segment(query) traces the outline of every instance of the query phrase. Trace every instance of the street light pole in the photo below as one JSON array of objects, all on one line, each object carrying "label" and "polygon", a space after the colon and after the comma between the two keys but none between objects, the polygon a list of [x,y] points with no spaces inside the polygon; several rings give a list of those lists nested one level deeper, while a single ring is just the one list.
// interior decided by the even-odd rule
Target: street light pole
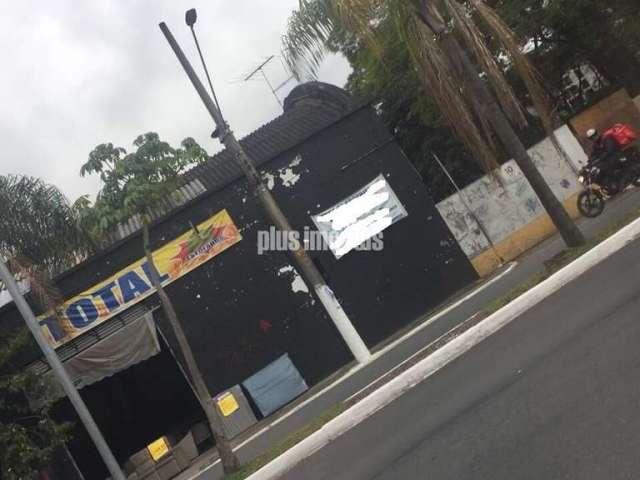
[{"label": "street light pole", "polygon": [[93,418],[57,355],[46,339],[31,308],[23,297],[13,276],[5,264],[2,258],[0,258],[0,276],[27,325],[43,353],[54,375],[59,382],[91,438],[114,480],[126,480],[120,467]]},{"label": "street light pole", "polygon": [[[227,149],[231,152],[234,159],[244,173],[255,192],[266,214],[278,231],[288,232],[293,230],[287,219],[261,178],[252,161],[242,147],[220,113],[219,109],[211,98],[167,26],[163,21],[159,26],[216,125],[216,134]],[[331,290],[326,284],[321,274],[303,247],[299,246],[291,252],[296,267],[311,286],[355,358],[360,363],[366,363],[370,360],[371,355],[367,347]]]}]

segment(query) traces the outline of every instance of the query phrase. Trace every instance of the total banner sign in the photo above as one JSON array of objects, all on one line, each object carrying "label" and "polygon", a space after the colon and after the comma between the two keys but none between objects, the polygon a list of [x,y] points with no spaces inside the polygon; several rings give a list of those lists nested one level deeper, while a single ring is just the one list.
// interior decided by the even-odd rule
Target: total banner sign
[{"label": "total banner sign", "polygon": [[[153,294],[154,290],[150,278],[150,269],[145,257],[93,287],[66,301],[57,309],[57,313],[52,311],[38,317],[39,322],[47,339],[53,348],[58,348],[78,336],[90,330]],[[241,240],[241,235],[227,211],[223,210],[152,253],[163,286],[167,285],[203,264]]]}]

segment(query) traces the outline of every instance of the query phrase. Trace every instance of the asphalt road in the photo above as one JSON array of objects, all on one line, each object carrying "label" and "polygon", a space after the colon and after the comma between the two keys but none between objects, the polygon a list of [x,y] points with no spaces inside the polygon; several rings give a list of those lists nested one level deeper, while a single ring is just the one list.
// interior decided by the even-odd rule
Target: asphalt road
[{"label": "asphalt road", "polygon": [[518,479],[635,479],[640,478],[640,269],[640,241],[636,241],[566,286],[458,359],[296,467],[283,478],[288,480],[437,479],[509,480]]},{"label": "asphalt road", "polygon": [[[517,267],[492,285],[472,297],[424,329],[386,353],[364,368],[324,393],[285,419],[243,445],[236,450],[241,461],[246,462],[259,455],[292,432],[303,427],[324,411],[345,400],[445,333],[455,327],[493,301],[506,293],[538,271],[543,267],[543,262],[561,251],[565,248],[561,238],[557,235],[535,248],[519,259]],[[630,210],[637,209],[640,204],[640,189],[635,189],[607,204],[604,215],[592,220],[582,219],[578,223],[585,235],[590,236],[626,216]],[[222,477],[222,471],[219,463],[200,474],[198,480],[214,480]],[[189,478],[190,474],[185,474],[183,478]]]}]

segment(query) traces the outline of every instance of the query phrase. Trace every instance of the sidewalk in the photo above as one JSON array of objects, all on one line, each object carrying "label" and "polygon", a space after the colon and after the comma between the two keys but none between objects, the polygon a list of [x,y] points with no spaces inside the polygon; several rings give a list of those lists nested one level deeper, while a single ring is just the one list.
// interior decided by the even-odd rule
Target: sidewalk
[{"label": "sidewalk", "polygon": [[[518,263],[513,262],[504,266],[488,278],[480,280],[470,287],[458,293],[445,304],[425,314],[372,349],[372,361],[365,365],[357,365],[354,360],[310,389],[286,407],[255,425],[232,440],[233,447],[243,463],[261,454],[273,444],[283,439],[292,432],[303,427],[327,409],[335,405],[348,400],[367,391],[392,369],[422,352],[424,346],[419,342],[415,342],[415,337],[423,338],[419,333],[431,326],[434,322],[450,314],[460,306],[512,272]],[[218,479],[222,477],[222,471],[218,461],[217,453],[214,448],[198,457],[190,468],[177,476],[174,480],[190,480],[196,478],[200,480]]]},{"label": "sidewalk", "polygon": [[[517,263],[505,267],[491,277],[480,282],[464,293],[459,294],[436,311],[424,315],[411,325],[373,349],[374,357],[370,363],[364,366],[347,365],[274,416],[270,417],[232,441],[240,460],[244,463],[260,455],[295,431],[303,427],[328,409],[355,396],[360,396],[397,374],[403,369],[402,365],[410,365],[433,348],[438,348],[442,339],[473,325],[473,316],[494,300],[506,294],[514,287],[544,268],[544,262],[565,249],[560,236],[555,235],[522,256]],[[634,189],[607,204],[604,214],[596,219],[581,219],[577,222],[586,236],[590,237],[608,226],[620,221],[630,213],[640,207],[640,189]],[[179,480],[195,479],[210,480],[222,478],[222,470],[214,450],[202,455],[189,470],[175,478]]]}]

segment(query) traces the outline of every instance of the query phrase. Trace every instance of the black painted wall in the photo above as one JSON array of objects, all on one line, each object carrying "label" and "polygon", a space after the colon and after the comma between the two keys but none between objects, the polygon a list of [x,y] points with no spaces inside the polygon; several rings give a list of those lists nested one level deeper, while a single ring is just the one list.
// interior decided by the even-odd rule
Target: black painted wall
[{"label": "black painted wall", "polygon": [[[358,190],[382,172],[409,213],[408,217],[385,230],[382,252],[351,252],[337,261],[330,251],[313,254],[347,313],[370,347],[415,319],[476,279],[476,273],[443,221],[415,171],[371,109],[362,107],[264,166],[263,172],[273,174],[276,179],[273,192],[294,228],[313,227],[310,215],[324,210]],[[291,264],[285,253],[257,254],[257,231],[269,228],[255,198],[249,193],[246,181],[240,180],[191,204],[155,226],[151,233],[153,247],[158,247],[189,229],[189,222],[196,224],[222,209],[227,209],[244,237],[242,241],[168,287],[195,354],[211,391],[216,392],[240,382],[286,351],[309,384],[315,384],[350,360],[350,354],[323,310],[310,294],[291,291],[292,273],[278,274],[281,268]],[[58,285],[67,298],[102,280],[143,256],[140,236],[134,236],[102,255],[87,262],[62,277]],[[288,166],[299,155],[303,161],[292,169],[301,176],[294,186],[286,187],[279,178],[279,170]],[[15,310],[10,308],[0,312],[0,323],[19,321]],[[156,315],[161,329],[173,344],[173,335],[158,310]]]}]

